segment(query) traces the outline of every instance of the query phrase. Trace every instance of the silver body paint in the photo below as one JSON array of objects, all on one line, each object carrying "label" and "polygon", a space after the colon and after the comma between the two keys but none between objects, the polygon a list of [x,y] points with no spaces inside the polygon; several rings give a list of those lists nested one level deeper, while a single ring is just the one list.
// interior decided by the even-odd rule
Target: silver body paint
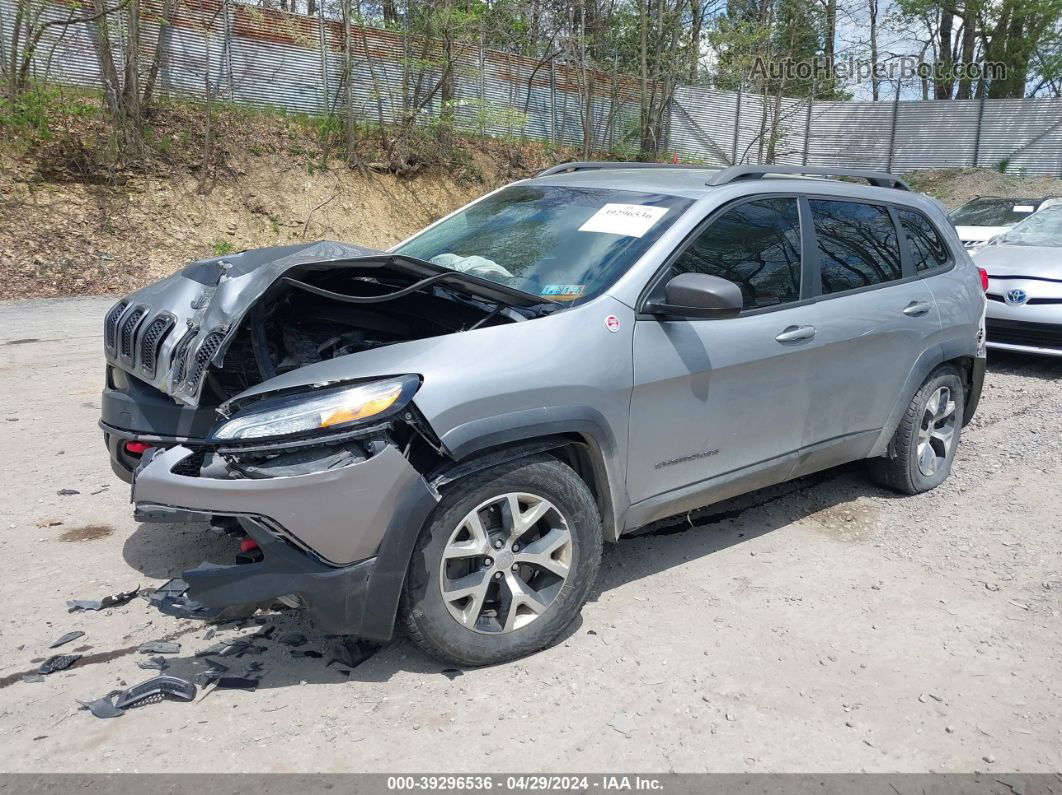
[{"label": "silver body paint", "polygon": [[[943,361],[985,355],[978,339],[985,305],[977,272],[938,203],[912,192],[823,180],[772,177],[706,188],[704,171],[611,169],[547,176],[527,183],[648,191],[694,198],[694,203],[603,295],[544,317],[381,347],[305,366],[254,386],[231,400],[234,404],[282,390],[402,374],[419,374],[423,383],[412,401],[451,457],[459,461],[524,440],[563,435],[587,443],[604,474],[597,485],[607,537],[613,539],[648,522],[833,465],[883,453],[904,410],[928,373]],[[917,209],[929,216],[944,236],[955,264],[943,271],[840,295],[818,296],[725,320],[666,319],[638,313],[652,282],[673,252],[714,212],[738,199],[772,195],[854,199]],[[403,497],[384,481],[425,490],[425,480],[400,456],[380,454],[335,473],[305,475],[306,491],[290,478],[274,478],[253,487],[235,480],[201,484],[172,472],[173,456],[157,456],[137,475],[133,501],[267,517],[330,564],[347,564],[375,555],[382,542],[381,522]],[[237,278],[228,278],[192,321],[204,329],[233,325],[287,267],[323,252],[301,249]],[[148,305],[155,311],[185,304],[200,290],[179,275],[129,296],[130,305]],[[160,373],[151,384],[192,406],[197,393]],[[816,336],[805,344],[782,344],[775,337],[790,326],[814,326]],[[931,309],[917,318],[903,313],[911,303],[927,303]],[[128,369],[118,356],[110,363]]]}]

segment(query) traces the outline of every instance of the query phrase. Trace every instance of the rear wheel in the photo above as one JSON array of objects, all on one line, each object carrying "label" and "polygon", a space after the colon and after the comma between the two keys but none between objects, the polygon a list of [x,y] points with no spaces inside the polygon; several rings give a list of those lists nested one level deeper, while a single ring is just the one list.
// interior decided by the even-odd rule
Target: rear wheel
[{"label": "rear wheel", "polygon": [[871,460],[871,471],[877,481],[898,491],[909,494],[921,493],[936,487],[949,475],[960,437],[965,395],[961,379],[953,366],[945,365],[932,372],[912,400],[890,443],[887,457]]},{"label": "rear wheel", "polygon": [[601,521],[591,491],[569,466],[542,455],[501,465],[469,477],[448,490],[422,532],[408,572],[403,595],[403,618],[409,636],[433,657],[465,665],[493,664],[529,654],[550,644],[573,621],[587,598],[597,574],[602,544]]}]

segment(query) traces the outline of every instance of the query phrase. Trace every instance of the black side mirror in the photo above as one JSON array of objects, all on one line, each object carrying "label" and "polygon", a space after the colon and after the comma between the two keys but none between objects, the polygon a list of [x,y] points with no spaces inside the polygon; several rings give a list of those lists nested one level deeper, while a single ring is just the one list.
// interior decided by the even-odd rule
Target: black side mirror
[{"label": "black side mirror", "polygon": [[699,273],[683,273],[670,279],[664,289],[665,301],[651,301],[645,305],[645,311],[651,314],[689,318],[706,319],[723,319],[737,316],[743,308],[743,297],[739,286],[731,281],[711,275]]}]

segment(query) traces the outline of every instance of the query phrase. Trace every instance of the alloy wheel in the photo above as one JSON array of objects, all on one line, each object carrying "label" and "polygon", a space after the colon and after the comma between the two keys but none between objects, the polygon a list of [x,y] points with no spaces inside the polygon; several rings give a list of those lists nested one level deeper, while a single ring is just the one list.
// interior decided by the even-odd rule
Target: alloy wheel
[{"label": "alloy wheel", "polygon": [[544,614],[556,599],[569,576],[574,548],[572,536],[567,521],[555,505],[541,496],[518,491],[490,498],[468,512],[451,535],[443,551],[439,583],[443,600],[451,616],[468,629],[483,633],[508,633],[524,627]]},{"label": "alloy wheel", "polygon": [[927,402],[918,431],[916,452],[919,471],[925,476],[933,476],[944,464],[953,444],[956,428],[956,405],[949,387],[944,386],[937,389],[931,396]]}]

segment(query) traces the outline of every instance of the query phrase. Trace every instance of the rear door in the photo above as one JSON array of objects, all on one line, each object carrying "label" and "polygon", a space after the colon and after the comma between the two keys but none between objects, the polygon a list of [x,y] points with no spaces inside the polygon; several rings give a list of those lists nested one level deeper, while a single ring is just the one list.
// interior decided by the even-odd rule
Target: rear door
[{"label": "rear door", "polygon": [[736,318],[703,320],[671,319],[640,316],[634,332],[634,387],[631,404],[627,489],[633,502],[703,483],[706,490],[750,472],[765,472],[767,479],[781,479],[796,459],[809,406],[809,383],[813,360],[815,306],[807,300],[800,207],[797,197],[774,195],[742,201],[722,211],[680,249],[658,281],[657,291],[668,279],[683,272],[703,272],[730,280],[740,285],[745,300],[743,312]]},{"label": "rear door", "polygon": [[812,398],[804,434],[805,459],[801,469],[808,470],[866,455],[899,400],[909,374],[922,351],[938,342],[941,328],[940,314],[932,293],[916,271],[906,247],[901,245],[898,211],[886,205],[864,201],[812,198],[805,200],[812,219],[818,263],[817,276],[820,293],[815,321],[820,355],[811,390]]}]

